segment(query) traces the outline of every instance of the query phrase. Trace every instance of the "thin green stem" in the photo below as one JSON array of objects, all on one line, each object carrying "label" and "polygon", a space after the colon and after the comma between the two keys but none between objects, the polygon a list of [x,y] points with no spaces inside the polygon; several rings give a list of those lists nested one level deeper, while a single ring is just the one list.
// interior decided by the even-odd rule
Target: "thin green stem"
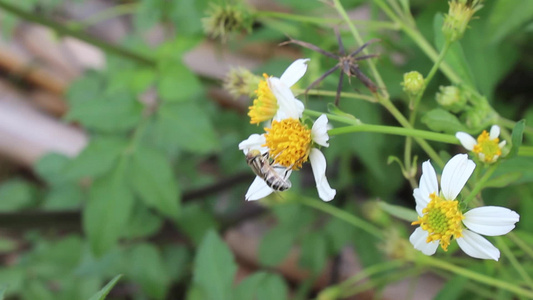
[{"label": "thin green stem", "polygon": [[514,233],[512,232],[511,232],[506,235],[510,239],[525,253],[531,258],[533,259],[533,248],[530,246]]},{"label": "thin green stem", "polygon": [[432,79],[436,73],[437,69],[438,70],[440,65],[444,59],[451,45],[451,41],[446,40],[446,41],[443,47],[432,68],[424,80],[424,86],[427,87],[429,83]]},{"label": "thin green stem", "polygon": [[154,59],[153,59],[119,46],[110,44],[99,39],[90,36],[84,33],[70,28],[64,25],[46,18],[39,14],[33,14],[17,7],[16,5],[13,5],[4,0],[0,0],[0,8],[25,20],[43,25],[53,30],[58,34],[71,36],[84,41],[97,47],[109,53],[115,54],[132,60],[138,63],[154,67],[157,65]]},{"label": "thin green stem", "polygon": [[362,270],[355,275],[349,278],[342,282],[338,285],[341,289],[345,289],[352,286],[359,281],[368,278],[370,278],[376,274],[380,273],[394,269],[399,268],[405,265],[405,261],[401,260],[395,260],[373,265]]},{"label": "thin green stem", "polygon": [[67,23],[71,28],[76,29],[80,29],[94,25],[102,22],[106,20],[114,18],[122,15],[134,13],[138,6],[138,3],[126,3],[122,4],[115,5],[103,11],[96,14],[90,16],[80,21],[75,21]]},{"label": "thin green stem", "polygon": [[[376,103],[376,99],[370,96],[362,94],[346,92],[342,92],[340,97],[347,98],[357,99],[364,100],[369,102]],[[307,92],[307,95],[326,96],[336,97],[337,91],[320,90],[312,89]],[[295,94],[304,94],[306,90],[302,89],[294,89]]]},{"label": "thin green stem", "polygon": [[[504,127],[505,127],[512,130],[516,124],[516,122],[502,117],[500,116],[498,120],[498,123]],[[524,132],[529,134],[533,134],[533,128],[529,126],[525,126],[524,128]]]},{"label": "thin green stem", "polygon": [[475,186],[465,199],[462,202],[466,205],[473,199],[478,195],[485,186],[485,184],[492,175],[497,168],[496,165],[492,165],[488,167],[488,169],[483,175],[476,183]]},{"label": "thin green stem", "polygon": [[[337,18],[329,18],[308,16],[302,15],[298,15],[287,13],[271,11],[258,11],[254,14],[258,17],[268,17],[307,23],[322,25],[328,24],[339,24],[343,19]],[[400,28],[397,24],[389,22],[379,21],[353,20],[355,21],[352,21],[356,24],[371,28],[380,29],[399,30]]]},{"label": "thin green stem", "polygon": [[497,236],[496,239],[498,246],[498,247],[511,263],[517,272],[530,287],[533,288],[533,281],[520,263],[513,254],[512,252],[507,245],[506,245],[501,236]]},{"label": "thin green stem", "polygon": [[341,294],[341,297],[349,297],[360,293],[364,291],[372,289],[394,282],[415,276],[420,274],[421,272],[420,268],[414,268],[407,270],[397,270],[397,271],[380,278],[374,279],[370,281],[357,285],[346,291]]},{"label": "thin green stem", "polygon": [[362,124],[358,125],[341,127],[334,128],[329,130],[328,133],[331,136],[357,132],[371,132],[388,134],[401,136],[422,138],[423,139],[452,144],[459,144],[459,142],[455,136],[446,134],[437,133],[429,131],[399,127],[381,125]]},{"label": "thin green stem", "polygon": [[382,233],[378,228],[371,224],[361,219],[356,216],[334,206],[327,204],[323,201],[309,198],[305,197],[299,197],[299,203],[309,206],[329,214],[354,226],[363,230],[377,238],[381,240],[384,238]]},{"label": "thin green stem", "polygon": [[420,262],[421,262],[427,266],[431,266],[435,267],[452,272],[452,273],[466,277],[475,281],[506,290],[522,296],[529,297],[533,297],[533,291],[527,290],[508,282],[504,281],[491,277],[463,268],[454,265],[449,263],[430,256],[421,255],[418,256]]}]

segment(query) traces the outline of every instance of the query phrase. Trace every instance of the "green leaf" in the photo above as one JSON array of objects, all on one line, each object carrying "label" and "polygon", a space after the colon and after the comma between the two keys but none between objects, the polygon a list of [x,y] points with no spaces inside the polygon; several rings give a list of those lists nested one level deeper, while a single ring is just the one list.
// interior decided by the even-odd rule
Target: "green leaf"
[{"label": "green leaf", "polygon": [[0,186],[0,211],[12,211],[27,208],[32,206],[36,204],[37,188],[33,185],[23,180],[14,178],[4,182]]},{"label": "green leaf", "polygon": [[511,140],[512,140],[512,147],[509,153],[506,157],[511,158],[517,155],[519,149],[522,144],[524,128],[525,128],[525,120],[520,120],[522,121],[517,122],[514,128],[513,128]]},{"label": "green leaf", "polygon": [[511,159],[502,160],[497,169],[493,174],[493,178],[498,178],[503,177],[508,175],[511,176],[516,173],[520,173],[522,177],[517,178],[513,181],[508,183],[519,184],[533,182],[533,160],[529,157],[525,157],[517,156]]},{"label": "green leaf", "polygon": [[340,219],[336,218],[332,218],[323,228],[327,241],[328,253],[331,255],[337,255],[344,246],[352,241],[353,231],[353,227],[349,225],[344,221]]},{"label": "green leaf", "polygon": [[232,294],[232,287],[237,268],[232,254],[228,247],[219,237],[214,231],[208,231],[198,249],[195,259],[194,273],[193,282],[204,290],[208,300],[228,300],[233,299]]},{"label": "green leaf", "polygon": [[489,15],[487,32],[492,34],[489,36],[491,45],[496,45],[509,35],[517,32],[521,26],[524,26],[533,19],[533,1],[509,0],[506,1],[495,1],[490,15]]},{"label": "green leaf", "polygon": [[179,216],[180,206],[180,194],[177,180],[171,168],[171,165],[165,155],[157,150],[145,147],[138,147],[133,154],[129,171],[130,175],[129,177],[132,188],[135,192],[147,205],[156,209],[162,214],[171,218],[175,219]]},{"label": "green leaf", "polygon": [[134,197],[131,191],[126,184],[122,168],[118,168],[113,173],[97,179],[94,182],[89,195],[89,200],[83,213],[83,221],[84,229],[89,239],[93,253],[97,256],[100,256],[115,246],[119,238],[125,230],[131,215],[134,201]]},{"label": "green leaf", "polygon": [[300,264],[304,267],[311,270],[313,274],[319,274],[323,269],[327,259],[327,250],[326,237],[323,235],[315,233],[310,233],[304,237],[300,247],[301,251]]},{"label": "green leaf", "polygon": [[164,263],[160,253],[156,247],[150,244],[141,244],[134,247],[129,255],[130,264],[128,274],[132,279],[140,284],[143,291],[152,299],[164,299],[170,284],[170,281],[166,271]]},{"label": "green leaf", "polygon": [[257,272],[243,280],[238,286],[235,291],[235,300],[245,300],[252,299],[263,300],[274,299],[278,300],[287,299],[287,295],[288,289],[286,284],[279,275],[265,272]]},{"label": "green leaf", "polygon": [[117,160],[126,148],[128,144],[127,140],[120,138],[99,137],[92,139],[87,147],[83,149],[81,153],[75,158],[68,162],[64,167],[62,171],[62,176],[67,180],[76,181],[85,177],[98,177],[104,175],[112,168],[113,168]]},{"label": "green leaf", "polygon": [[118,280],[124,275],[120,274],[116,276],[98,292],[92,296],[89,300],[104,300],[108,294],[118,281]]},{"label": "green leaf", "polygon": [[124,233],[124,237],[128,239],[137,239],[143,237],[149,236],[157,233],[163,224],[163,219],[151,211],[145,206],[141,203],[136,203],[132,212],[132,216]]},{"label": "green leaf", "polygon": [[465,287],[469,284],[469,280],[462,276],[455,276],[451,279],[447,280],[444,286],[440,289],[439,293],[435,296],[434,300],[446,300],[461,299],[465,299],[461,296],[465,291]]},{"label": "green leaf", "polygon": [[204,154],[212,152],[220,147],[218,139],[212,124],[206,112],[195,103],[183,103],[165,104],[159,109],[155,128],[156,142],[160,145],[164,145],[167,150],[180,149],[199,154]]},{"label": "green leaf", "polygon": [[45,210],[66,210],[79,208],[83,198],[85,198],[81,188],[76,184],[65,184],[53,188],[49,190],[47,194],[41,207]]},{"label": "green leaf", "polygon": [[164,265],[166,269],[169,278],[170,278],[175,282],[179,282],[183,278],[189,274],[192,260],[192,255],[186,246],[180,245],[168,245],[163,250],[163,255]]},{"label": "green leaf", "polygon": [[432,110],[427,112],[422,118],[422,122],[428,126],[431,130],[439,132],[452,133],[454,134],[459,131],[468,131],[464,126],[457,118],[456,116],[445,110],[438,108]]},{"label": "green leaf", "polygon": [[263,237],[260,244],[259,249],[259,260],[263,265],[270,266],[276,266],[284,260],[291,250],[295,240],[297,232],[291,230],[284,226],[279,226],[272,229],[267,233]]},{"label": "green leaf", "polygon": [[404,220],[410,222],[417,220],[417,215],[416,211],[400,206],[396,205],[392,205],[382,201],[379,201],[378,204],[381,209],[393,216],[402,220]]},{"label": "green leaf", "polygon": [[203,32],[202,31],[202,25],[201,20],[204,16],[204,12],[207,8],[208,1],[204,0],[183,0],[179,1],[170,1],[170,17],[171,21],[176,25],[177,31],[181,34],[191,35]]},{"label": "green leaf", "polygon": [[485,188],[500,188],[505,187],[520,179],[523,175],[522,172],[517,171],[515,172],[510,172],[500,176],[491,179],[485,183]]},{"label": "green leaf", "polygon": [[[468,62],[463,51],[463,49],[459,41],[455,41],[450,47],[446,55],[444,60],[454,71],[463,81],[464,84],[467,84],[472,87],[475,87],[475,82]],[[442,26],[444,21],[444,17],[441,13],[435,14],[434,23],[434,28],[435,40],[436,48],[440,51],[444,46],[445,42],[445,38],[442,32]]]},{"label": "green leaf", "polygon": [[208,230],[218,228],[218,224],[214,218],[209,212],[204,209],[197,202],[192,204],[184,205],[182,209],[182,213],[177,221],[178,225],[183,232],[186,233],[189,238],[197,245],[199,244]]},{"label": "green leaf", "polygon": [[196,75],[192,72],[181,62],[177,62],[170,64],[164,61],[162,66],[160,66],[160,77],[157,82],[157,91],[162,100],[168,102],[185,102],[190,100],[202,91],[202,86]]},{"label": "green leaf", "polygon": [[71,107],[100,98],[104,87],[104,80],[103,76],[98,73],[94,71],[88,71],[84,76],[70,84],[67,92],[66,97]]},{"label": "green leaf", "polygon": [[6,289],[7,291],[7,286],[3,285],[0,288],[0,300],[4,300]]},{"label": "green leaf", "polygon": [[39,159],[37,163],[34,166],[34,170],[38,175],[41,178],[50,184],[56,184],[64,182],[63,170],[65,166],[66,166],[70,159],[66,156],[62,154],[56,153],[48,153]]},{"label": "green leaf", "polygon": [[152,28],[162,17],[163,9],[163,4],[164,4],[162,0],[142,0],[137,7],[134,20],[134,24],[136,29],[140,31],[144,31]]},{"label": "green leaf", "polygon": [[108,133],[123,132],[131,129],[140,121],[143,107],[141,103],[129,92],[123,90],[117,91],[109,95],[101,96],[92,100],[79,103],[71,107],[68,113],[65,117],[66,120],[79,122],[85,127],[89,129]]}]

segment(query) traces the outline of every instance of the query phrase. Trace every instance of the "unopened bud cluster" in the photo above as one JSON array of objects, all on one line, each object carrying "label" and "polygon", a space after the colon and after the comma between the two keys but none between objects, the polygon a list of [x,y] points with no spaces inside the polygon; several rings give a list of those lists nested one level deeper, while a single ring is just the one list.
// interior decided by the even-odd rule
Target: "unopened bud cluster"
[{"label": "unopened bud cluster", "polygon": [[262,78],[254,74],[248,70],[243,68],[236,68],[229,71],[224,80],[224,89],[230,93],[234,98],[238,98],[242,96],[251,97],[255,96],[255,91],[261,79]]},{"label": "unopened bud cluster", "polygon": [[252,20],[248,11],[243,5],[219,4],[210,3],[210,6],[206,13],[207,15],[202,21],[203,27],[206,34],[213,38],[221,38],[224,42],[230,33],[242,31],[251,31]]},{"label": "unopened bud cluster", "polygon": [[481,4],[482,0],[475,0],[471,1],[465,0],[455,0],[449,2],[449,11],[445,18],[444,23],[442,29],[444,35],[449,42],[453,42],[462,38],[474,13],[479,10],[483,6]]},{"label": "unopened bud cluster", "polygon": [[424,88],[424,80],[423,75],[416,71],[410,71],[412,72],[405,73],[403,79],[402,85],[403,87],[403,91],[407,93],[410,99],[411,98],[416,98],[419,94],[423,92]]}]

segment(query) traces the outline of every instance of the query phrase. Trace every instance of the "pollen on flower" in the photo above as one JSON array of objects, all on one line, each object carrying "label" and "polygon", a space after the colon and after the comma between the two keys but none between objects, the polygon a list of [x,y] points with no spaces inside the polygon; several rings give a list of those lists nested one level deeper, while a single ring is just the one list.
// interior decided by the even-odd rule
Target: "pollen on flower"
[{"label": "pollen on flower", "polygon": [[265,128],[266,133],[265,136],[266,142],[265,146],[269,148],[269,155],[274,159],[276,163],[286,167],[290,167],[294,170],[301,168],[302,164],[306,162],[311,148],[311,131],[297,119],[288,118],[280,121],[273,120],[271,128]]},{"label": "pollen on flower", "polygon": [[472,151],[477,154],[480,159],[487,163],[494,162],[502,153],[499,143],[499,138],[490,139],[489,133],[485,130],[477,137],[477,143],[474,147]]},{"label": "pollen on flower", "polygon": [[249,111],[248,115],[251,119],[250,124],[256,124],[272,119],[275,115],[278,109],[278,104],[276,99],[269,87],[267,82],[268,76],[267,74],[263,74],[264,79],[259,82],[258,88],[255,92],[257,98],[253,100],[253,105],[249,107]]},{"label": "pollen on flower", "polygon": [[419,225],[424,230],[428,232],[427,243],[440,240],[440,244],[443,250],[447,251],[449,245],[452,238],[457,238],[462,237],[462,221],[464,217],[458,207],[458,200],[451,201],[443,199],[434,193],[429,195],[431,200],[425,209],[423,209],[423,217],[418,217],[417,221],[410,223],[413,225]]}]

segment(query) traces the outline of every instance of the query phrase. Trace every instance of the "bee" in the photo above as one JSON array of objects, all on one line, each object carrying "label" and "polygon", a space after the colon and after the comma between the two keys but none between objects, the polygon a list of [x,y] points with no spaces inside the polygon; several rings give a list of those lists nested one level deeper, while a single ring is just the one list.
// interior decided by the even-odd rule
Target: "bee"
[{"label": "bee", "polygon": [[[274,190],[279,192],[287,190],[291,187],[291,183],[288,178],[289,172],[292,168],[291,167],[275,166],[273,164],[270,160],[268,152],[263,154],[258,150],[251,150],[246,154],[246,159],[248,164],[256,175],[264,180],[267,185]],[[283,168],[284,170],[280,172],[275,169]]]}]

